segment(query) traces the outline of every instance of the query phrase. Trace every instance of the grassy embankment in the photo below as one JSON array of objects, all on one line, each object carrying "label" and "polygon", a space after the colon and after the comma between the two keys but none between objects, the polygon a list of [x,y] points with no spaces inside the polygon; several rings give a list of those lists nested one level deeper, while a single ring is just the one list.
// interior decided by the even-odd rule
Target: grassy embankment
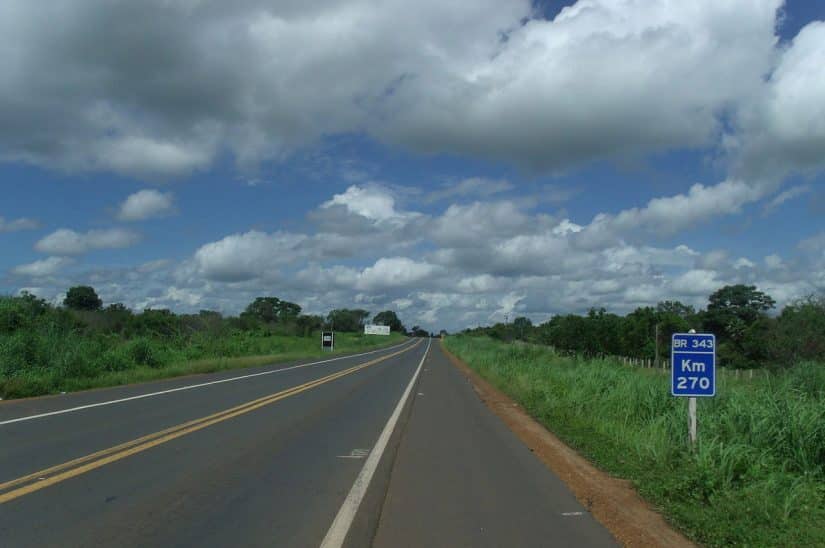
[{"label": "grassy embankment", "polygon": [[740,381],[724,374],[719,377],[716,398],[699,401],[699,444],[695,455],[687,448],[687,400],[669,396],[669,377],[660,371],[633,368],[608,360],[581,360],[557,355],[547,347],[504,343],[481,337],[455,336],[446,338],[446,347],[487,379],[521,404],[530,414],[604,470],[633,481],[640,494],[657,506],[676,526],[697,542],[711,546],[825,546],[825,364],[801,363],[786,372],[750,381]]},{"label": "grassy embankment", "polygon": [[[238,331],[219,334],[197,334],[183,338],[163,338],[147,336],[131,338],[115,335],[89,335],[61,330],[19,330],[7,335],[0,334],[0,397],[8,399],[147,381],[183,375],[209,372],[326,356],[331,353],[320,350],[320,335],[307,337]],[[389,336],[370,336],[353,333],[336,333],[335,354],[370,350],[402,342],[405,337],[396,333]]]}]

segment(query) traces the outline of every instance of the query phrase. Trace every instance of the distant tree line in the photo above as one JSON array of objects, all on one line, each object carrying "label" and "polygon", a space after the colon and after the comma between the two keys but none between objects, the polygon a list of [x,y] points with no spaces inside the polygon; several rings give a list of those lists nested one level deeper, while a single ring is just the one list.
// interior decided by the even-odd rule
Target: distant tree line
[{"label": "distant tree line", "polygon": [[584,316],[572,314],[555,316],[541,325],[534,325],[527,317],[518,317],[511,323],[498,323],[492,326],[465,330],[466,333],[482,334],[503,340],[520,340],[554,346],[557,350],[593,356],[614,355],[648,359],[655,359],[658,342],[660,360],[669,357],[671,334],[692,329],[717,335],[718,355],[721,365],[737,368],[749,368],[765,366],[786,367],[805,360],[825,360],[825,296],[811,296],[788,305],[776,316],[769,315],[776,303],[770,296],[753,286],[739,284],[724,287],[710,295],[707,307],[701,311],[677,301],[664,301],[653,307],[641,307],[624,316],[610,313],[603,308],[592,309]]},{"label": "distant tree line", "polygon": [[[362,309],[333,309],[326,316],[303,314],[301,305],[272,296],[257,297],[236,317],[224,317],[219,311],[203,310],[196,314],[175,314],[165,309],[150,309],[135,313],[121,303],[106,305],[91,286],[77,286],[69,289],[63,301],[64,310],[63,319],[69,322],[76,322],[93,330],[129,335],[141,334],[168,335],[184,333],[188,331],[231,330],[256,331],[305,336],[322,329],[346,332],[361,332],[372,314]],[[54,308],[43,300],[25,292],[20,298],[5,298],[10,301],[17,299],[23,306],[7,306],[0,310],[0,332],[4,323],[9,325],[22,322],[18,317],[26,316],[25,309],[37,316]],[[393,332],[407,333],[405,327],[394,311],[386,310],[375,315],[371,323],[389,326]]]}]

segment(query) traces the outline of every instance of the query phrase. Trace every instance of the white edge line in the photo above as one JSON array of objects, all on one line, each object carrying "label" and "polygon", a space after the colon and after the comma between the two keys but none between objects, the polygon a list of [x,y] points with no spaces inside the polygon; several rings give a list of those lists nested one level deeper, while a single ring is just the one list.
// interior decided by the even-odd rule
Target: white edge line
[{"label": "white edge line", "polygon": [[184,386],[172,389],[101,402],[55,411],[0,421],[0,426],[79,411],[99,407],[168,394],[207,386],[230,382],[302,368],[328,363],[344,359],[359,357],[383,351],[391,350],[407,344],[411,341],[406,341],[401,344],[358,354],[344,356],[278,369],[213,381]]},{"label": "white edge line", "polygon": [[344,542],[360,505],[363,499],[400,416],[402,410],[418,377],[429,351],[432,340],[430,339],[417,369],[369,455],[365,463],[321,544],[321,548],[340,548]]}]

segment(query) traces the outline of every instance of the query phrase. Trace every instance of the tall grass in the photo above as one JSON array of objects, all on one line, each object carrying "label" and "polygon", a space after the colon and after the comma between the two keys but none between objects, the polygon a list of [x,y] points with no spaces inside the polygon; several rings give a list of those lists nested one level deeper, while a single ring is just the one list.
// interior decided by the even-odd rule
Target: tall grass
[{"label": "tall grass", "polygon": [[681,529],[696,541],[712,546],[825,546],[825,364],[801,363],[786,372],[747,382],[720,375],[716,398],[699,400],[699,443],[695,453],[688,450],[686,400],[669,396],[669,377],[661,372],[627,367],[610,360],[582,360],[557,355],[546,347],[504,343],[481,337],[456,336],[446,338],[446,346],[494,384],[522,404],[527,411],[605,470],[633,481],[640,493],[662,510]]},{"label": "tall grass", "polygon": [[[9,334],[0,334],[0,397],[8,399],[150,380],[186,374],[207,372],[324,355],[320,345],[320,336],[303,337],[256,332],[232,331],[220,334],[195,333],[186,337],[141,336],[130,338],[114,334],[91,334],[72,330],[44,328],[17,330]],[[337,333],[335,351],[341,353],[399,343],[404,337],[397,333],[387,337],[348,333]]]}]

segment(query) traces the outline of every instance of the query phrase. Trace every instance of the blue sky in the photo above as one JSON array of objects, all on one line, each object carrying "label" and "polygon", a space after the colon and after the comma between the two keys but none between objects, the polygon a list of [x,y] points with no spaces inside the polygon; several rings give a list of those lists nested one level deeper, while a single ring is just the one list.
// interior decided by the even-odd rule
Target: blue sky
[{"label": "blue sky", "polygon": [[[668,1],[496,2],[448,6],[428,0],[399,27],[402,2],[326,1],[307,6],[255,1],[231,8],[219,2],[150,2],[138,8],[89,0],[54,4],[68,21],[60,34],[45,35],[39,23],[50,14],[19,1],[7,4],[0,28],[19,47],[0,59],[0,127],[0,293],[27,290],[58,303],[69,285],[93,284],[107,302],[190,311],[209,308],[235,314],[256,295],[277,294],[319,314],[335,307],[394,308],[408,325],[454,329],[526,314],[537,321],[599,305],[621,313],[668,298],[701,305],[712,290],[728,283],[754,283],[784,303],[825,289],[825,27],[822,3],[775,0],[683,3]],[[116,32],[128,20],[135,33]]]}]

